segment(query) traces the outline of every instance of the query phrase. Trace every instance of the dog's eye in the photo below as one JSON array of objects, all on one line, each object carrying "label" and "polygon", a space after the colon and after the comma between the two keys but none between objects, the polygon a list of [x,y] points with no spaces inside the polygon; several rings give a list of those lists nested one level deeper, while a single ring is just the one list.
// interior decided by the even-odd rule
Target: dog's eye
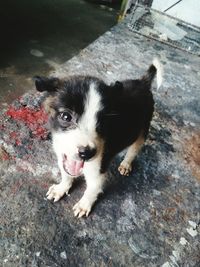
[{"label": "dog's eye", "polygon": [[70,122],[72,120],[72,116],[67,112],[61,112],[59,115],[60,119],[65,122]]}]

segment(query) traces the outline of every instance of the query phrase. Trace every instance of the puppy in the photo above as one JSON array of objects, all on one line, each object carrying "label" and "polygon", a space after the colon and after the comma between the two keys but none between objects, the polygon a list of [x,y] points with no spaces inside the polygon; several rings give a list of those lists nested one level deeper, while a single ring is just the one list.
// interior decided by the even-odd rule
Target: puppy
[{"label": "puppy", "polygon": [[108,85],[98,78],[87,76],[76,76],[65,79],[61,79],[52,77],[48,78],[38,76],[34,77],[36,89],[41,92],[46,91],[46,99],[44,102],[45,109],[49,116],[52,134],[53,147],[57,157],[62,179],[60,183],[52,185],[47,192],[47,198],[56,202],[65,194],[67,194],[72,185],[74,178],[84,174],[87,187],[80,201],[73,207],[74,215],[79,217],[88,216],[94,203],[97,199],[98,194],[102,192],[104,183],[106,179],[106,172],[110,162],[115,155],[127,147],[127,152],[118,169],[121,175],[129,175],[132,169],[132,162],[139,151],[147,136],[154,109],[154,103],[151,91],[151,84],[157,72],[157,82],[159,87],[162,79],[161,75],[162,69],[158,60],[154,60],[147,72],[141,79],[120,81]]}]

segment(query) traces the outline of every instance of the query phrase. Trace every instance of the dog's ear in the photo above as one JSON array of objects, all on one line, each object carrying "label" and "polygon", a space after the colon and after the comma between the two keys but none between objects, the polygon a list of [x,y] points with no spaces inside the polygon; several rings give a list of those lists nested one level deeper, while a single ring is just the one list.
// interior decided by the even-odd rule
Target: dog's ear
[{"label": "dog's ear", "polygon": [[118,81],[117,81],[113,84],[111,84],[111,92],[115,94],[116,97],[117,95],[120,96],[122,94],[123,90],[123,83]]},{"label": "dog's ear", "polygon": [[59,84],[59,79],[57,78],[52,77],[48,78],[44,77],[37,76],[33,77],[33,79],[35,82],[36,89],[40,92],[47,91],[50,93],[56,92],[58,90]]},{"label": "dog's ear", "polygon": [[123,85],[122,82],[116,81],[114,85],[113,84],[113,88],[115,88],[117,90],[122,90],[123,89]]}]

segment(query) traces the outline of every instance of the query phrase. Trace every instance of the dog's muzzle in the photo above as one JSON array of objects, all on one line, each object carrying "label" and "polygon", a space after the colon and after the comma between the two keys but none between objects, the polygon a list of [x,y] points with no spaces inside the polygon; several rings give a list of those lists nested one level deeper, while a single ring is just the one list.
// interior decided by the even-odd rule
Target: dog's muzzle
[{"label": "dog's muzzle", "polygon": [[66,173],[72,176],[79,176],[83,173],[82,172],[84,166],[84,162],[89,160],[94,157],[96,153],[96,149],[94,148],[80,146],[78,149],[76,158],[69,158],[65,153],[63,156],[63,167]]},{"label": "dog's muzzle", "polygon": [[84,160],[79,160],[68,158],[66,154],[64,154],[63,157],[63,167],[66,173],[70,175],[71,176],[80,176],[82,174],[82,170],[84,165]]}]

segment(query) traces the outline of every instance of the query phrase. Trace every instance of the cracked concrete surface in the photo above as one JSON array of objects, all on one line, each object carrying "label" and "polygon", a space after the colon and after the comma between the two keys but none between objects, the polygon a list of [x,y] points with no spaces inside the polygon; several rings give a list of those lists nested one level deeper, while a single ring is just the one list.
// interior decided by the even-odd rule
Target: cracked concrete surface
[{"label": "cracked concrete surface", "polygon": [[196,57],[135,34],[129,31],[124,21],[109,31],[85,49],[78,55],[56,69],[51,75],[62,76],[77,74],[88,74],[97,76],[108,82],[128,78],[135,78],[143,74],[155,56],[159,56],[164,66],[164,82],[161,88],[157,91],[156,86],[152,88],[156,104],[154,116],[148,140],[134,162],[132,174],[128,177],[123,177],[116,171],[123,153],[119,154],[113,161],[109,170],[109,177],[105,192],[98,200],[90,216],[86,219],[78,219],[74,217],[72,210],[73,205],[77,202],[83,193],[85,186],[83,179],[77,180],[70,193],[56,204],[46,200],[45,195],[49,186],[55,181],[59,181],[59,173],[51,146],[51,137],[48,131],[48,124],[40,106],[43,96],[32,90],[15,101],[8,109],[1,112],[0,135],[0,167],[1,227],[0,256],[1,266],[9,267],[26,266],[123,266],[146,267],[161,266],[165,267],[178,266],[196,267],[200,265],[199,253],[200,249],[199,236],[200,212],[200,90],[200,59]]}]

